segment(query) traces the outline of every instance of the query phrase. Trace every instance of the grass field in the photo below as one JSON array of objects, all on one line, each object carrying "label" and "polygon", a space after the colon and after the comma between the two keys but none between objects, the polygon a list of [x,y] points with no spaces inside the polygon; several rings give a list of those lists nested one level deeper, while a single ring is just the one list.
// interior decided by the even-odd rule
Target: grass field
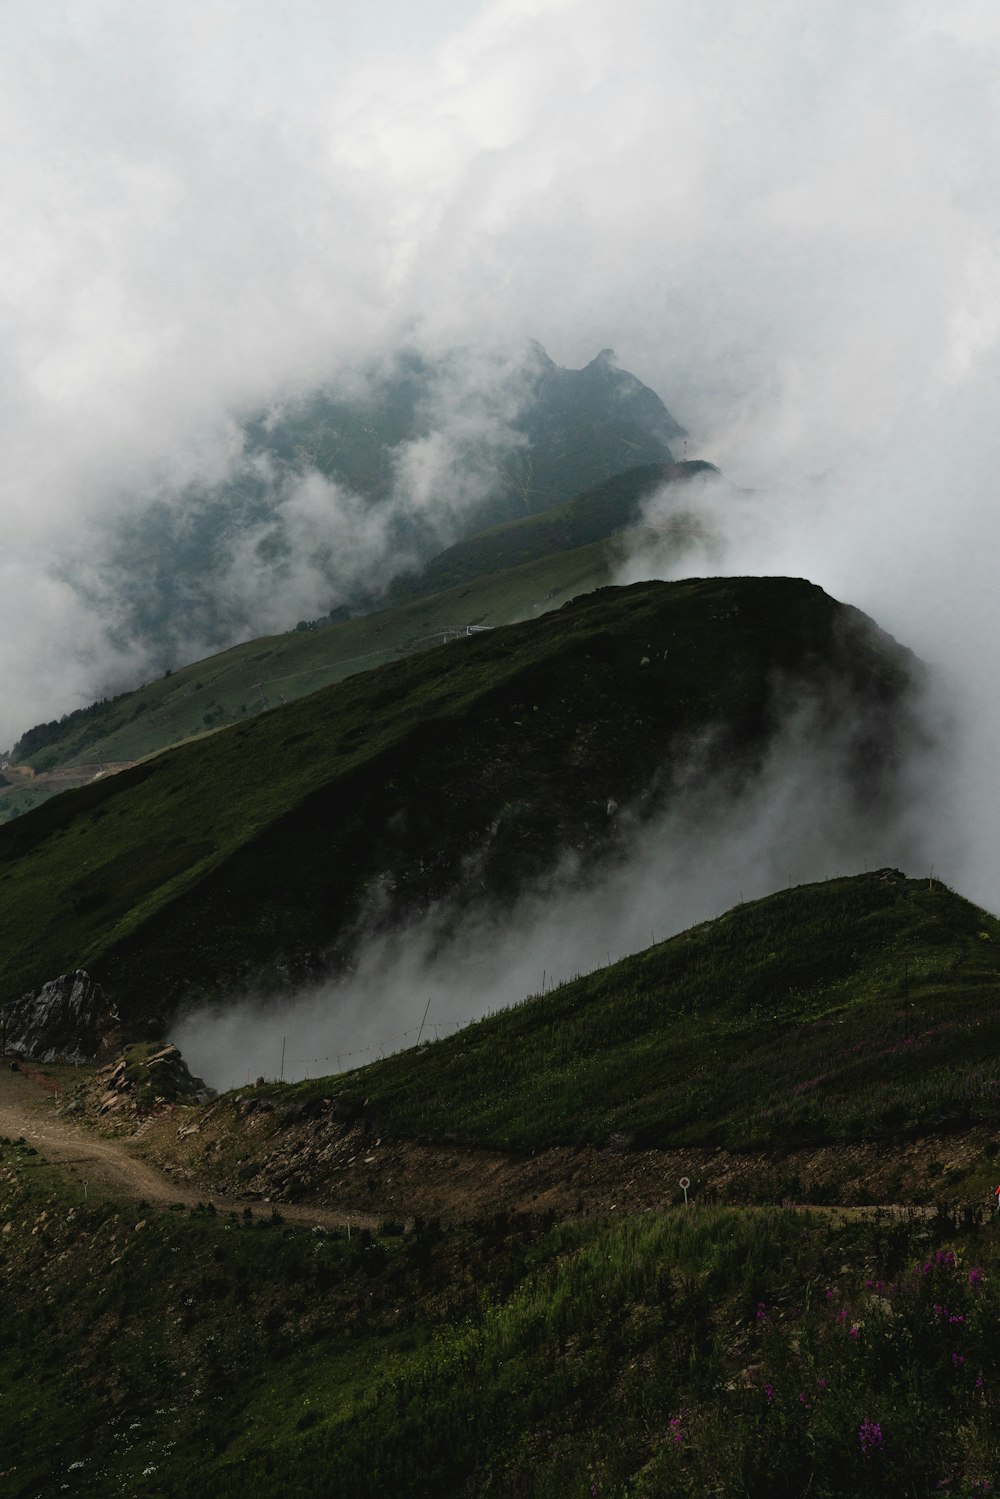
[{"label": "grass field", "polygon": [[[275,1206],[222,1213],[209,1204],[166,1212],[79,1192],[22,1142],[0,1142],[0,1494],[15,1499],[145,1493],[163,1499],[313,1499],[344,1492],[358,1499],[581,1495],[585,1499],[787,1499],[990,1494],[1000,1478],[1000,1234],[977,1206],[988,1184],[969,1182],[963,1210],[865,1212],[714,1204],[704,1193],[688,1207],[575,1221],[497,1209],[462,1222],[384,1221],[377,1231],[321,1231],[287,1225]],[[270,1088],[273,1128],[334,1089],[342,1103],[362,1099],[370,1130],[447,1139],[453,1156],[484,1141],[532,1152],[550,1142],[614,1141],[624,1176],[639,1144],[718,1140],[763,1153],[788,1174],[805,1140],[905,1142],[924,1131],[946,1156],[948,1130],[998,1123],[998,920],[937,884],[881,871],[777,893],[442,1041],[338,1078]],[[245,1119],[245,1090],[210,1107]],[[240,1150],[262,1148],[259,1131]]]},{"label": "grass field", "polygon": [[[504,575],[323,628],[260,638],[178,670],[63,726],[44,748],[23,757],[37,770],[96,760],[134,760],[309,694],[321,688],[377,666],[440,645],[448,632],[464,632],[469,624],[495,626],[550,611],[576,594],[607,584],[614,563],[607,546],[597,542],[576,552],[542,559]],[[0,792],[0,807],[25,808],[33,794],[30,785]]]}]

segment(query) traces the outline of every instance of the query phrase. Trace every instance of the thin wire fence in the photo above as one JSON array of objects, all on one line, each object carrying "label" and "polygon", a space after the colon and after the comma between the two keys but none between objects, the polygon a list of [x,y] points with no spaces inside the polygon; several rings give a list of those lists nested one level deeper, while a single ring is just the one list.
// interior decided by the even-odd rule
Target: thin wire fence
[{"label": "thin wire fence", "polygon": [[[348,1062],[347,1072],[364,1063],[359,1059],[376,1060],[393,1055],[414,1045],[421,1034],[426,1033],[426,1041],[438,1041],[479,1022],[493,1011],[457,1021],[429,1021],[426,1017],[422,1023],[403,1032],[369,1045],[311,1057],[289,1058],[283,1054],[278,1074],[264,1080],[271,1082],[287,1082],[302,1081],[311,1076],[323,1076],[310,1070],[319,1065],[335,1063],[337,1072],[343,1072]],[[543,972],[541,989],[535,994],[530,994],[516,1003],[523,1004],[572,980],[564,980],[554,983],[549,975]],[[303,1069],[299,1077],[293,1076],[293,1069]],[[234,1078],[231,1089],[242,1085]],[[247,1074],[245,1086],[249,1084],[252,1078]]]}]

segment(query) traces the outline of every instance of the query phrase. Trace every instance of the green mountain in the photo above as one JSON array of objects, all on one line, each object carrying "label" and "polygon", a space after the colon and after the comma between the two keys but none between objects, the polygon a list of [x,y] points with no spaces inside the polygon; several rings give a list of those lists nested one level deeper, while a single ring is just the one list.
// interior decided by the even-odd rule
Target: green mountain
[{"label": "green mountain", "polygon": [[[628,470],[550,509],[478,533],[443,551],[412,578],[401,579],[392,589],[392,597],[406,598],[476,583],[478,579],[592,544],[638,524],[644,499],[667,485],[678,487],[677,505],[683,501],[683,486],[696,478],[719,474],[712,464],[702,461],[644,465]],[[684,528],[678,525],[678,544],[683,540]],[[697,517],[683,517],[688,526]]]},{"label": "green mountain", "polygon": [[493,438],[473,439],[468,458],[493,470],[494,482],[477,520],[479,525],[546,509],[614,475],[637,466],[672,462],[671,444],[687,435],[656,393],[618,365],[614,351],[605,349],[579,371],[558,366],[536,342],[525,351],[525,361],[512,368],[469,360],[467,351],[457,350],[432,361],[415,349],[403,350],[389,366],[367,372],[357,393],[346,396],[334,388],[322,389],[251,420],[246,427],[252,451],[282,465],[307,462],[324,475],[376,501],[387,498],[396,483],[398,454],[407,444],[426,439],[447,423],[449,411],[477,416],[485,429],[490,418],[509,433],[497,448]]},{"label": "green mountain", "polygon": [[788,690],[806,690],[833,725],[856,709],[855,780],[870,795],[891,770],[915,677],[914,660],[863,616],[801,580],[724,578],[599,590],[541,619],[491,631],[375,669],[49,802],[0,829],[0,998],[12,999],[65,970],[90,970],[134,1022],[190,999],[254,980],[274,983],[345,959],[377,908],[381,921],[397,921],[474,887],[478,899],[510,900],[574,846],[586,864],[614,849],[617,836],[609,802],[651,815],[670,799],[668,770],[686,761],[696,736],[712,735],[701,773],[750,771],[780,728]]},{"label": "green mountain", "polygon": [[[613,538],[636,522],[644,497],[665,484],[676,485],[680,497],[687,480],[713,468],[703,462],[652,466],[622,474],[548,511],[482,533],[449,549],[394,591],[399,603],[358,618],[256,639],[171,673],[138,689],[28,730],[13,749],[13,764],[42,773],[40,778],[18,780],[23,771],[8,770],[9,789],[0,792],[0,822],[66,788],[66,771],[85,766],[78,782],[90,781],[100,766],[138,760],[170,745],[291,700],[374,665],[428,648],[471,625],[499,625],[545,613],[581,593],[609,583],[618,559]],[[678,556],[682,552],[687,531],[679,518],[675,541]]]}]

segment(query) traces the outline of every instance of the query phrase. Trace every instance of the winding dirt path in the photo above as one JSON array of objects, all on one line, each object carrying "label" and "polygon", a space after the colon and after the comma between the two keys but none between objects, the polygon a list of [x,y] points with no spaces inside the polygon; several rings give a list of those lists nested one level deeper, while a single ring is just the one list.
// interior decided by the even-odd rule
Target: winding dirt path
[{"label": "winding dirt path", "polygon": [[[105,1136],[56,1112],[51,1079],[31,1065],[15,1073],[0,1059],[0,1137],[24,1138],[44,1160],[65,1169],[79,1184],[82,1196],[92,1188],[160,1210],[212,1202],[216,1209],[270,1217],[275,1211],[286,1221],[329,1229],[376,1228],[381,1216],[408,1219],[416,1212],[455,1221],[480,1215],[502,1202],[518,1211],[551,1212],[563,1219],[620,1211],[624,1214],[662,1209],[672,1196],[671,1183],[691,1168],[692,1152],[646,1152],[622,1158],[587,1149],[556,1148],[527,1159],[514,1159],[486,1151],[446,1149],[404,1142],[389,1143],[383,1153],[389,1177],[373,1203],[378,1216],[356,1209],[235,1195],[177,1180],[141,1155],[130,1140]],[[928,1217],[933,1207],[887,1202],[877,1206],[798,1204],[801,1211],[842,1222],[879,1215]],[[369,1173],[369,1158],[355,1171]]]},{"label": "winding dirt path", "polygon": [[[82,1190],[97,1185],[113,1195],[143,1201],[160,1211],[179,1204],[190,1207],[210,1200],[218,1210],[247,1211],[249,1204],[244,1200],[179,1183],[134,1153],[125,1140],[102,1137],[56,1113],[53,1096],[21,1072],[11,1072],[7,1063],[0,1063],[0,1136],[28,1141],[46,1161],[64,1168],[79,1181]],[[274,1204],[284,1220],[329,1228],[376,1227],[377,1219],[355,1212],[348,1213],[298,1204]],[[273,1207],[268,1203],[256,1203],[256,1216],[270,1216]]]}]

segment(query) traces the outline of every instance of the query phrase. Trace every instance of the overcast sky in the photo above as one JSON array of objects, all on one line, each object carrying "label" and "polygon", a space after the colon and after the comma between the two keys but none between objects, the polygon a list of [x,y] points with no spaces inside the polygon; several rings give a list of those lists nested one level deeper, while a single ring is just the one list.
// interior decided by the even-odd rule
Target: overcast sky
[{"label": "overcast sky", "polygon": [[31,723],[86,701],[117,672],[141,671],[142,657],[112,656],[90,584],[108,522],[154,488],[225,472],[234,438],[228,415],[415,338],[430,346],[538,337],[560,364],[581,365],[605,345],[660,393],[703,451],[740,484],[784,487],[793,519],[812,514],[818,480],[840,519],[779,557],[874,612],[918,649],[933,652],[936,623],[948,620],[949,650],[982,649],[993,599],[967,614],[968,586],[992,589],[1000,273],[1000,12],[984,3],[763,0],[514,0],[416,5],[385,0],[80,0],[0,11],[0,440],[5,545],[0,553],[0,745]]}]

